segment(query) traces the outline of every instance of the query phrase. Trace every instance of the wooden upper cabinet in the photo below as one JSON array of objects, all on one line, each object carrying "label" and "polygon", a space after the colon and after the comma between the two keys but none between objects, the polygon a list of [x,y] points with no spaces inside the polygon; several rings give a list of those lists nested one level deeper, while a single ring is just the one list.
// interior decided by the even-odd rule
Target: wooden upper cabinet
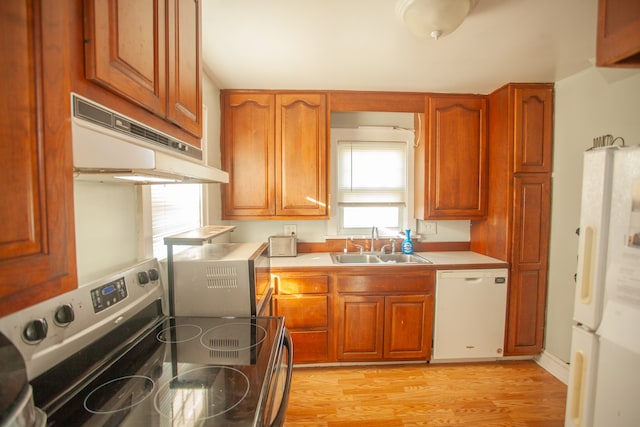
[{"label": "wooden upper cabinet", "polygon": [[515,154],[514,173],[533,172],[551,172],[552,166],[553,112],[553,90],[535,87],[515,87],[514,92],[514,134]]},{"label": "wooden upper cabinet", "polygon": [[327,169],[327,119],[326,96],[321,94],[283,94],[276,96],[276,121],[275,125],[276,143],[276,215],[293,216],[328,216]]},{"label": "wooden upper cabinet", "polygon": [[427,146],[416,148],[416,171],[418,171],[416,182],[416,217],[422,219],[474,219],[483,217],[486,211],[487,149],[487,100],[481,96],[439,96],[428,98],[426,126]]},{"label": "wooden upper cabinet", "polygon": [[222,168],[229,173],[229,184],[222,184],[223,218],[246,217],[266,217],[275,215],[275,151],[273,125],[275,118],[275,97],[269,94],[224,94],[222,98],[222,141],[221,145],[222,161]]},{"label": "wooden upper cabinet", "polygon": [[200,2],[172,0],[168,1],[158,0],[123,1],[111,0],[85,0],[84,16],[85,46],[85,68],[86,78],[131,101],[177,125],[196,137],[201,137],[202,128],[202,105],[200,59]]},{"label": "wooden upper cabinet", "polygon": [[11,104],[0,116],[0,217],[0,317],[68,291],[76,287],[76,268],[73,211],[73,189],[69,118],[70,114],[69,95],[69,53],[63,48],[69,36],[69,26],[63,9],[55,2],[32,0],[0,2],[0,44],[3,54],[0,69],[2,94]]},{"label": "wooden upper cabinet", "polygon": [[168,29],[168,53],[167,58],[168,68],[167,117],[172,122],[196,136],[200,136],[202,132],[201,34],[200,1],[194,0],[169,0],[167,14]]},{"label": "wooden upper cabinet", "polygon": [[160,0],[147,0],[128,2],[113,0],[86,0],[85,5],[85,66],[87,78],[119,94],[161,116],[166,115],[166,39],[164,22],[165,18],[165,2]]},{"label": "wooden upper cabinet", "polygon": [[327,114],[326,96],[322,94],[283,94],[222,91],[222,136],[221,147],[223,163],[222,168],[230,173],[230,183],[223,185],[223,219],[328,218]]},{"label": "wooden upper cabinet", "polygon": [[640,3],[636,0],[599,0],[598,9],[598,17],[596,47],[596,66],[630,67],[640,67]]}]

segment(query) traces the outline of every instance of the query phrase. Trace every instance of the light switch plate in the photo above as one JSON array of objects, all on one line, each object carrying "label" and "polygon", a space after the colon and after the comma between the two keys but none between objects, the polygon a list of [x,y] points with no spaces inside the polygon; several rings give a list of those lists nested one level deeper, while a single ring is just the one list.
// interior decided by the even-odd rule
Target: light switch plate
[{"label": "light switch plate", "polygon": [[428,221],[424,223],[424,234],[429,235],[437,234],[437,223],[432,221]]},{"label": "light switch plate", "polygon": [[288,236],[295,235],[296,235],[296,225],[284,225],[284,234]]}]

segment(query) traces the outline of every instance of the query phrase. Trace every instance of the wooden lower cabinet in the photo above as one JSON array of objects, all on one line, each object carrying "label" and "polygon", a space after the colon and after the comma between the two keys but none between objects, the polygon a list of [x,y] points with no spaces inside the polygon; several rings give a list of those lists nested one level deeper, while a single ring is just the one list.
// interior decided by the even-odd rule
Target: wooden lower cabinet
[{"label": "wooden lower cabinet", "polygon": [[285,325],[290,331],[293,341],[294,364],[317,363],[391,361],[400,360],[429,360],[431,351],[434,303],[434,271],[421,268],[381,268],[375,269],[357,267],[353,268],[337,268],[326,271],[272,269],[275,284],[274,315],[285,317]]},{"label": "wooden lower cabinet", "polygon": [[283,296],[279,295],[274,298],[275,315],[285,317],[285,326],[290,330],[294,347],[294,363],[319,363],[328,361],[329,338],[328,329],[328,305],[329,297],[325,295],[289,295]]},{"label": "wooden lower cabinet", "polygon": [[389,359],[430,359],[434,304],[433,295],[402,295],[385,297],[385,319],[384,330],[385,334],[383,342],[384,346],[383,357]]},{"label": "wooden lower cabinet", "polygon": [[361,296],[348,295],[339,297],[338,326],[338,343],[337,354],[339,360],[380,360],[383,356],[384,300],[384,296]]},{"label": "wooden lower cabinet", "polygon": [[424,270],[406,271],[388,270],[372,272],[369,268],[366,273],[358,270],[336,274],[336,295],[335,323],[337,328],[336,335],[336,356],[338,361],[429,360],[431,351],[434,295],[434,271]]},{"label": "wooden lower cabinet", "polygon": [[329,330],[331,307],[330,282],[330,276],[325,274],[298,272],[274,272],[276,293],[273,298],[274,304],[274,315],[285,317],[285,325],[290,331],[293,343],[294,363],[321,363],[330,361],[331,335]]},{"label": "wooden lower cabinet", "polygon": [[359,361],[393,359],[428,359],[430,354],[432,331],[433,299],[431,295],[362,296],[358,295],[345,295],[339,297],[340,312],[338,314],[338,359],[342,361]]}]

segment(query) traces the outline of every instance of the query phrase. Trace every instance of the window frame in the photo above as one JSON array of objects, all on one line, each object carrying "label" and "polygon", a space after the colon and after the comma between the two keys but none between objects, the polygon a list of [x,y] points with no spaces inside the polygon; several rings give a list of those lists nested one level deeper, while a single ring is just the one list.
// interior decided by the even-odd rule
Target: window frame
[{"label": "window frame", "polygon": [[405,170],[406,194],[406,204],[402,213],[401,230],[408,228],[415,229],[415,220],[413,214],[414,169],[413,165],[414,153],[414,131],[395,127],[364,126],[356,128],[331,128],[331,192],[335,196],[331,198],[331,216],[328,223],[328,235],[342,238],[346,236],[367,236],[359,231],[361,229],[343,229],[342,224],[342,218],[341,211],[338,205],[338,142],[400,142],[406,144],[406,166]]}]

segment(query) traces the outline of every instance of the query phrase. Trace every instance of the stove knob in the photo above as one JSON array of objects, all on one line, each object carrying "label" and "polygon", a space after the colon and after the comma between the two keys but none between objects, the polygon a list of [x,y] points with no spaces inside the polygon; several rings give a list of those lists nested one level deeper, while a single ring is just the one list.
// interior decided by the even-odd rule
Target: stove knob
[{"label": "stove knob", "polygon": [[150,269],[148,272],[150,280],[153,281],[157,281],[159,278],[159,274],[157,269]]},{"label": "stove knob", "polygon": [[46,319],[42,318],[33,320],[26,324],[22,331],[22,335],[25,341],[30,344],[36,344],[42,341],[47,335],[48,329],[48,325]]},{"label": "stove knob", "polygon": [[54,314],[54,322],[59,326],[65,327],[69,325],[75,318],[74,310],[71,304],[66,304],[59,306],[56,310]]},{"label": "stove knob", "polygon": [[149,283],[149,274],[145,271],[143,271],[138,273],[138,281],[141,286],[143,286]]}]

